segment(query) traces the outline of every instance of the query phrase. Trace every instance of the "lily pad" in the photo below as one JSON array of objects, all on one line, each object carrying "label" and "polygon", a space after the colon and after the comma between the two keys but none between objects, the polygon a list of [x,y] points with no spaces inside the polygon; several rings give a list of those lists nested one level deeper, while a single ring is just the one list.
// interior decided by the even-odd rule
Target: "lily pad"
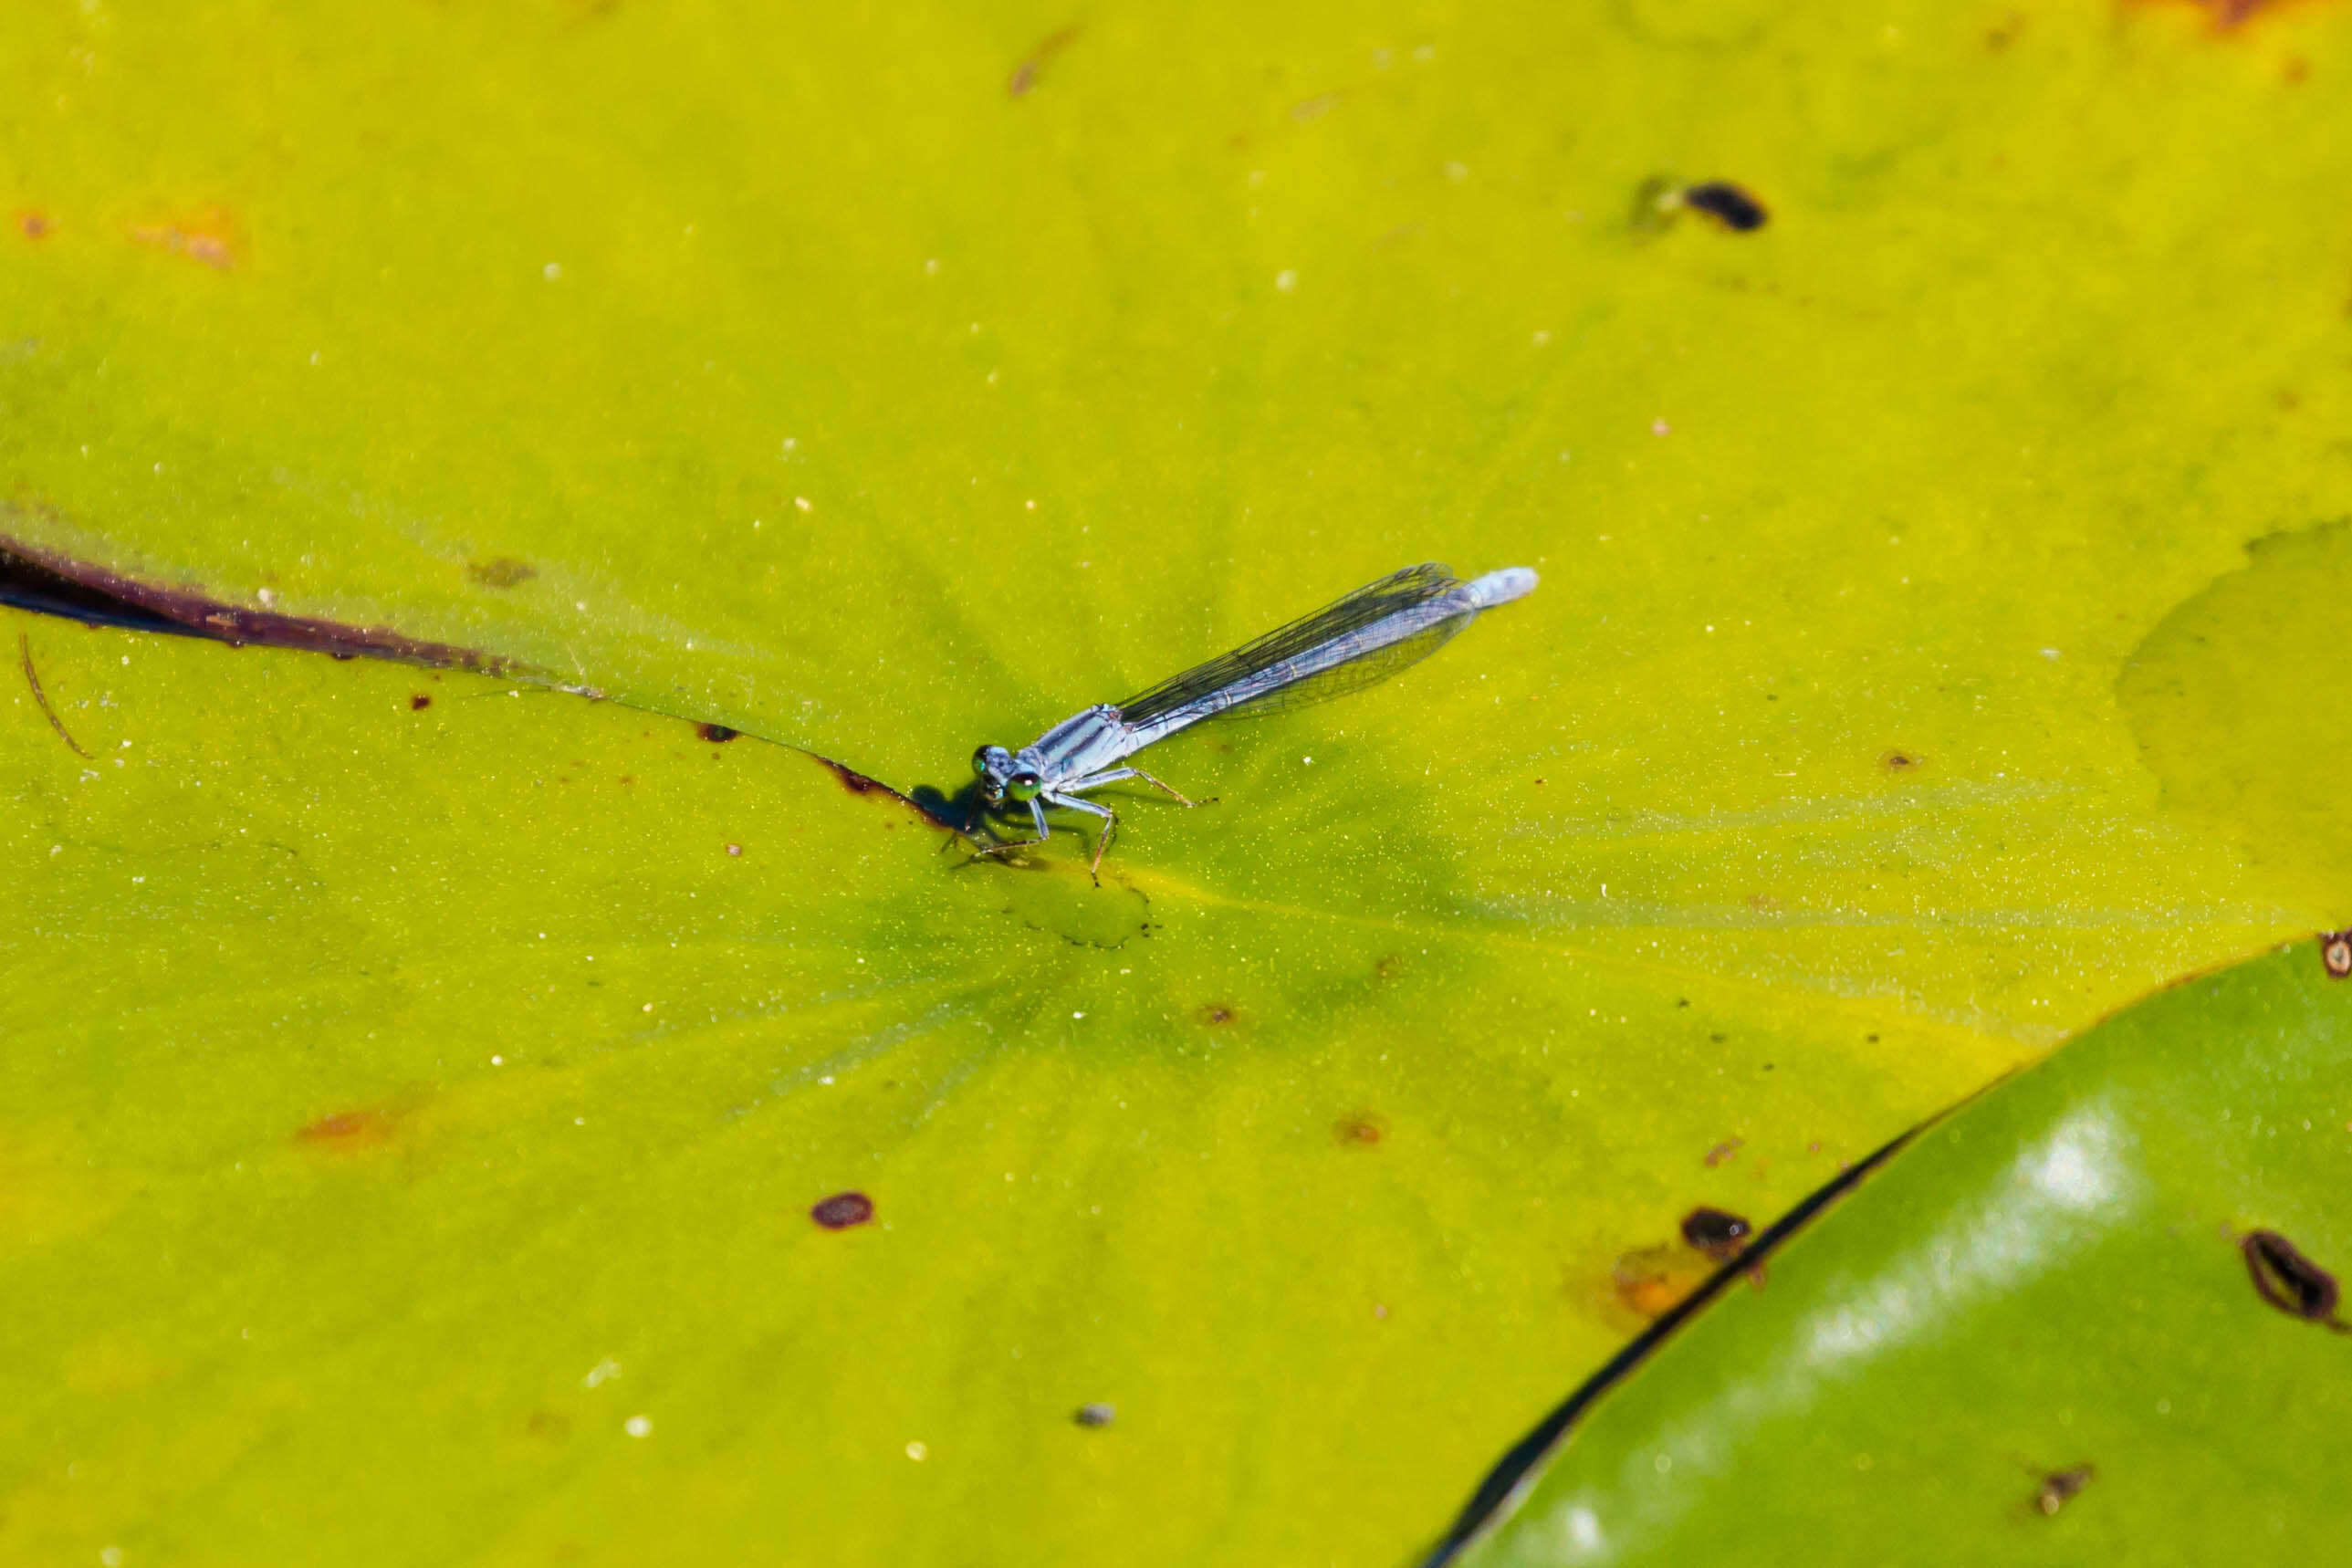
[{"label": "lily pad", "polygon": [[2334,1485],[2346,1448],[2337,1414],[2352,1389],[2336,1280],[2352,1261],[2352,1235],[2336,1198],[2352,1174],[2344,1083],[2352,1064],[2352,992],[2309,942],[2162,994],[2108,1022],[1921,1137],[1834,1211],[1771,1255],[1627,1380],[1594,1394],[1584,1418],[1521,1483],[1514,1510],[1448,1562],[1475,1565],[1687,1563],[1735,1532],[1755,1563],[2209,1563],[2243,1558],[2250,1545],[2326,1561],[2352,1547],[2352,1522]]},{"label": "lily pad", "polygon": [[[0,529],[11,552],[223,637],[297,622],[466,675],[15,617],[27,673],[0,765],[0,868],[27,911],[1,939],[0,1238],[27,1392],[0,1421],[0,1540],[33,1557],[102,1550],[215,1561],[659,1555],[1277,1561],[1407,1551],[1479,1462],[1696,1277],[1675,1239],[1691,1207],[1773,1215],[1837,1167],[2151,985],[2326,921],[2327,896],[2207,818],[2167,811],[2115,692],[2126,657],[2263,535],[2337,514],[2346,476],[2304,436],[2346,405],[2334,217],[2346,162],[2317,80],[2352,55],[2317,8],[2222,35],[2187,9],[2065,17],[1655,6],[1439,20],[1405,10],[865,16],[556,5],[348,16],[299,2],[275,10],[45,11],[1,64]],[[903,798],[961,783],[974,743],[1013,742],[1420,559],[1539,569],[1545,584],[1397,682],[1339,706],[1173,741],[1150,763],[1207,809],[1135,800],[1097,889],[1075,842],[981,866]],[[1718,181],[1767,216],[1744,231],[1660,196]]]}]

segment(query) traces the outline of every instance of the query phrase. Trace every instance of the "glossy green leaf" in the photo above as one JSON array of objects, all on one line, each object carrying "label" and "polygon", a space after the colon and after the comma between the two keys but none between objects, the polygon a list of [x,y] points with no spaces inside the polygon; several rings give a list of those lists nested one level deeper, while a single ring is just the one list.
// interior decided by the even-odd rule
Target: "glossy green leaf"
[{"label": "glossy green leaf", "polygon": [[2347,1452],[2340,1417],[2352,1381],[2334,1296],[2352,1249],[2340,1194],[2352,1178],[2352,988],[2306,943],[2167,992],[2117,1016],[1923,1136],[1825,1219],[1774,1253],[1750,1289],[1736,1286],[1626,1382],[1601,1395],[1501,1527],[1454,1561],[1470,1565],[1692,1563],[1738,1539],[1742,1561],[1759,1563],[2204,1563],[2274,1557],[2326,1563],[2352,1552],[2352,1521],[2336,1482]]},{"label": "glossy green leaf", "polygon": [[[0,534],[197,612],[320,617],[523,666],[501,682],[14,620],[77,756],[23,689],[0,761],[8,886],[0,1234],[28,1390],[0,1420],[0,1544],[226,1561],[802,1552],[821,1562],[1379,1558],[1422,1539],[1478,1464],[1656,1305],[1637,1265],[1695,1201],[1768,1215],[1880,1140],[2154,984],[2335,916],[2331,891],[2160,793],[2117,674],[2155,626],[2243,562],[2242,542],[2337,514],[2346,475],[2305,437],[2344,409],[2339,138],[2316,90],[2348,51],[2319,10],[2222,36],[2189,11],[2034,16],[1637,6],[1445,18],[1381,9],[838,14],[631,4],[344,13],[288,5],[29,9],[0,93]],[[1209,809],[1135,799],[1098,891],[1069,847],[977,868],[890,795],[766,742],[806,748],[898,789],[959,783],[974,742],[1020,740],[1412,560],[1539,567],[1546,584],[1394,684],[1340,706],[1172,742],[1151,764]],[[1737,234],[1641,193],[1702,175],[1740,180],[1772,216]],[[810,1206],[856,1188],[876,1222],[827,1232]]]}]

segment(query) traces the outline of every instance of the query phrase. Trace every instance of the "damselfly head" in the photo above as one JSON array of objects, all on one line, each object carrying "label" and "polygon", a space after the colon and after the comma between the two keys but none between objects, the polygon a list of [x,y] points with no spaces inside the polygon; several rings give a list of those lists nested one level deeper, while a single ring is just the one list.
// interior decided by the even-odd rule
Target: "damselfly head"
[{"label": "damselfly head", "polygon": [[1012,752],[1002,745],[989,744],[977,748],[972,757],[973,771],[979,779],[981,794],[984,802],[992,807],[1003,804],[1013,774],[1013,758]]}]

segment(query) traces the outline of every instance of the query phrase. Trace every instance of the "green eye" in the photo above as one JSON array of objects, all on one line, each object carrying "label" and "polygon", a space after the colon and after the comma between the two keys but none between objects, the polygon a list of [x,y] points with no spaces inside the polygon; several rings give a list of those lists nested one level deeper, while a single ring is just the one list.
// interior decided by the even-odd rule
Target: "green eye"
[{"label": "green eye", "polygon": [[988,771],[988,756],[991,747],[984,745],[975,751],[971,761],[975,774],[984,776]]},{"label": "green eye", "polygon": [[1008,782],[1008,792],[1013,800],[1024,802],[1030,801],[1039,795],[1043,787],[1042,778],[1035,773],[1024,772],[1013,774]]}]

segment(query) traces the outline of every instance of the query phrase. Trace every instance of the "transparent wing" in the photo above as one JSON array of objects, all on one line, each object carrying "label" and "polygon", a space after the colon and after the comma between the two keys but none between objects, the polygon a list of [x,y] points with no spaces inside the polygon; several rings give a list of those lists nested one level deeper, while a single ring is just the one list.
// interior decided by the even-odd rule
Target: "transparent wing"
[{"label": "transparent wing", "polygon": [[1476,612],[1465,610],[1316,674],[1237,700],[1213,717],[1266,715],[1314,705],[1380,684],[1406,668],[1431,656],[1473,619]]},{"label": "transparent wing", "polygon": [[[1219,713],[1265,713],[1304,706],[1372,686],[1433,653],[1475,616],[1470,606],[1407,629],[1384,624],[1444,597],[1462,586],[1444,564],[1425,563],[1396,572],[1242,647],[1171,678],[1117,705],[1123,722],[1139,728],[1195,706]],[[1220,703],[1216,695],[1249,687],[1280,666],[1301,665],[1300,673]],[[1328,648],[1328,658],[1307,658]]]}]

